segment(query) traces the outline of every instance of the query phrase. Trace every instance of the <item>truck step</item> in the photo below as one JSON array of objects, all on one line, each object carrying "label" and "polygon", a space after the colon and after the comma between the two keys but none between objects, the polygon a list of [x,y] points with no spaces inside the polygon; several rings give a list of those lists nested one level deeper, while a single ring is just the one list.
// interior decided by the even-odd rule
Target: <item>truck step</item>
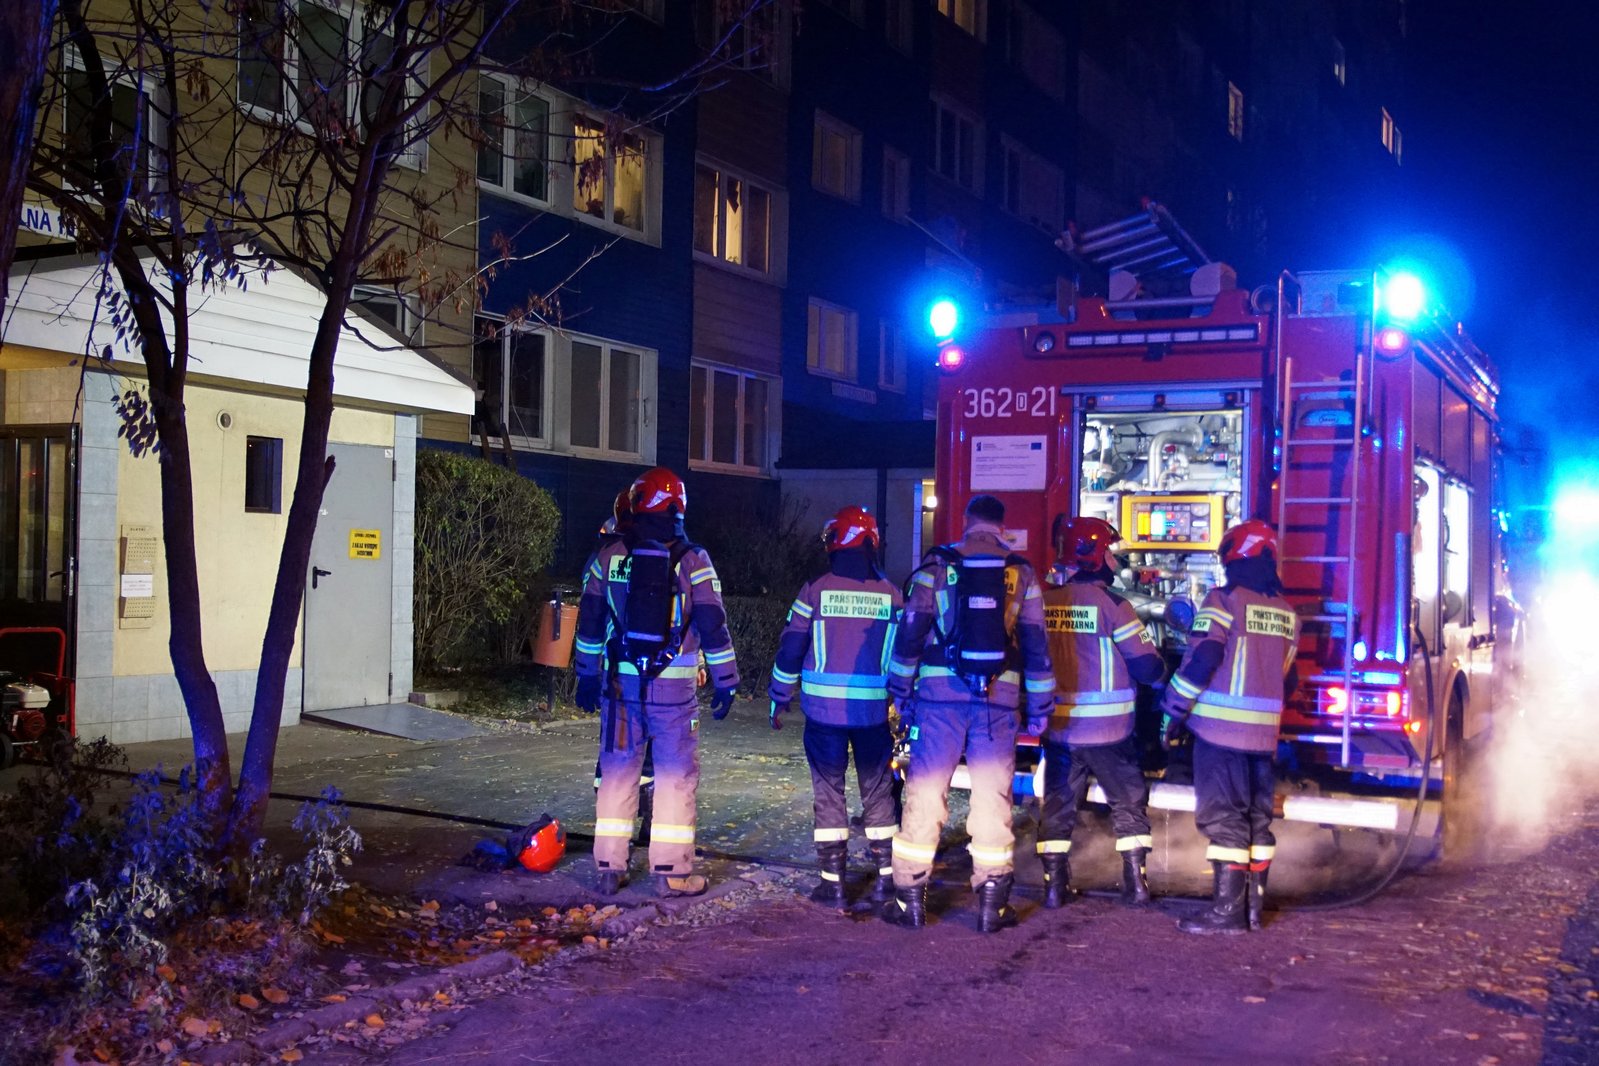
[{"label": "truck step", "polygon": [[1280,501],[1285,505],[1307,505],[1352,504],[1353,500],[1348,497],[1289,497]]},{"label": "truck step", "polygon": [[1356,438],[1350,437],[1318,438],[1311,438],[1295,437],[1284,440],[1285,446],[1330,446],[1347,447],[1354,444]]}]

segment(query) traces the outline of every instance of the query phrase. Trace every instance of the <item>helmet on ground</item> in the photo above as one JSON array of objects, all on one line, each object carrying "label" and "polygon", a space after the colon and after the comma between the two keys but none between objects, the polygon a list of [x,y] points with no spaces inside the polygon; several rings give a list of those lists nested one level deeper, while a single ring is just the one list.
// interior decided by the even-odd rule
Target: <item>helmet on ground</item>
[{"label": "helmet on ground", "polygon": [[1225,532],[1220,542],[1219,553],[1224,564],[1261,556],[1269,553],[1275,558],[1277,554],[1277,532],[1266,522],[1257,519],[1246,521],[1232,527]]},{"label": "helmet on ground", "polygon": [[1056,528],[1055,545],[1062,563],[1085,571],[1098,572],[1110,563],[1110,547],[1121,539],[1119,532],[1108,522],[1100,518],[1078,516],[1065,518]]},{"label": "helmet on ground", "polygon": [[566,834],[561,824],[547,813],[524,829],[519,836],[515,852],[517,861],[525,868],[535,873],[549,873],[566,853]]},{"label": "helmet on ground", "polygon": [[877,520],[862,507],[851,505],[843,508],[823,526],[823,543],[829,552],[856,548],[868,543],[875,550],[880,548],[880,535]]},{"label": "helmet on ground", "polygon": [[644,473],[632,484],[629,494],[632,514],[661,514],[675,512],[679,517],[686,513],[686,488],[681,478],[665,467],[656,467]]}]

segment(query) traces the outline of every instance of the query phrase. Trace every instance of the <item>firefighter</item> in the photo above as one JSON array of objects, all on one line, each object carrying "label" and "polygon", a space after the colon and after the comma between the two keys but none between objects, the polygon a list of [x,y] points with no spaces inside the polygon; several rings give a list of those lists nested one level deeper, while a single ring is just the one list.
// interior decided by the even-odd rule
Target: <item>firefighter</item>
[{"label": "firefighter", "polygon": [[727,717],[739,678],[715,569],[706,552],[681,536],[687,490],[672,471],[657,467],[637,478],[629,494],[634,526],[629,540],[611,543],[598,552],[586,575],[576,634],[577,705],[593,714],[604,709],[594,849],[601,893],[613,894],[625,883],[646,742],[654,750],[656,779],[648,862],[662,896],[698,895],[706,890],[705,879],[693,873],[698,763],[697,674],[702,650],[714,689],[711,706],[715,720]]},{"label": "firefighter", "polygon": [[1154,685],[1164,678],[1165,667],[1152,638],[1132,607],[1109,590],[1113,577],[1111,548],[1121,535],[1102,519],[1079,517],[1057,522],[1055,544],[1062,583],[1043,592],[1044,612],[1056,688],[1054,713],[1042,740],[1046,768],[1043,804],[1037,844],[1045,879],[1045,908],[1060,908],[1069,898],[1069,851],[1078,808],[1087,795],[1090,774],[1098,780],[1108,800],[1122,866],[1121,898],[1128,903],[1149,903],[1145,861],[1153,840],[1147,810],[1147,788],[1133,739],[1136,684]]},{"label": "firefighter", "polygon": [[1011,554],[1003,538],[1004,506],[997,498],[979,494],[967,504],[963,540],[932,550],[911,579],[905,616],[896,639],[888,686],[912,738],[901,825],[891,845],[894,898],[883,909],[884,920],[912,929],[925,925],[928,882],[947,811],[947,795],[951,777],[964,753],[971,779],[968,847],[973,867],[972,884],[980,899],[979,930],[992,933],[1016,923],[1009,899],[1013,881],[1012,789],[1019,706],[1024,685],[1028,734],[1037,736],[1047,726],[1054,689],[1043,625],[1042,592],[1032,569],[1023,557]]},{"label": "firefighter", "polygon": [[1285,695],[1291,688],[1299,619],[1281,593],[1275,532],[1267,523],[1253,519],[1227,530],[1219,547],[1227,582],[1209,592],[1193,625],[1189,649],[1162,700],[1169,740],[1192,732],[1197,827],[1210,840],[1206,855],[1214,870],[1214,905],[1196,918],[1180,921],[1182,931],[1194,933],[1238,933],[1259,928],[1275,840],[1270,828],[1273,814],[1275,779],[1273,765]]},{"label": "firefighter", "polygon": [[873,900],[882,904],[892,895],[891,841],[897,828],[890,763],[894,746],[888,712],[887,671],[903,601],[901,591],[885,578],[877,564],[881,541],[877,521],[863,508],[849,505],[825,525],[823,535],[830,571],[804,585],[793,602],[772,670],[770,690],[772,725],[778,729],[797,689],[805,718],[804,745],[813,783],[815,839],[821,877],[810,899],[833,909],[844,910],[849,821],[844,783],[852,749],[863,810],[863,825],[876,871]]},{"label": "firefighter", "polygon": [[[633,483],[629,483],[619,491],[613,501],[612,515],[600,526],[595,551],[583,568],[586,575],[599,553],[612,543],[626,543],[632,529],[631,492]],[[644,843],[648,841],[652,821],[654,770],[652,745],[646,740],[640,781],[638,842]],[[597,754],[594,771],[593,786],[597,795],[601,783],[601,761]],[[698,683],[703,685],[704,679],[702,675]]]}]

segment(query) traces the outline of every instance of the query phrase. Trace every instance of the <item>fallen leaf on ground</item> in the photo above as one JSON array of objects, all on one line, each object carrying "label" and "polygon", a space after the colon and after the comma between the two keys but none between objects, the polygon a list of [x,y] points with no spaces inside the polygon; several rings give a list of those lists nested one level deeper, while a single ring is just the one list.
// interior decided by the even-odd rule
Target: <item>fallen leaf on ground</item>
[{"label": "fallen leaf on ground", "polygon": [[322,1002],[333,1003],[341,1003],[346,1001],[347,996],[340,993],[332,993],[322,997]]},{"label": "fallen leaf on ground", "polygon": [[165,981],[171,982],[176,980],[177,974],[175,970],[169,965],[161,964],[156,969],[156,974]]},{"label": "fallen leaf on ground", "polygon": [[242,993],[237,998],[238,1005],[243,1009],[253,1011],[257,1009],[261,1006],[261,1001],[254,996],[248,993]]},{"label": "fallen leaf on ground", "polygon": [[484,904],[484,909],[490,912],[494,912],[498,910],[498,905],[496,901],[490,900]]},{"label": "fallen leaf on ground", "polygon": [[368,1026],[374,1028],[383,1028],[385,1025],[384,1019],[377,1013],[371,1013],[364,1019],[364,1023]]},{"label": "fallen leaf on ground", "polygon": [[1245,996],[1241,1001],[1247,1004],[1261,1004],[1267,1002],[1263,997],[1253,996]]},{"label": "fallen leaf on ground", "polygon": [[158,1051],[163,1054],[171,1054],[175,1048],[174,1044],[171,1040],[163,1038],[157,1041],[155,1046]]},{"label": "fallen leaf on ground", "polygon": [[290,1062],[296,1062],[301,1061],[304,1057],[303,1052],[296,1048],[289,1048],[282,1052],[280,1056],[281,1061]]},{"label": "fallen leaf on ground", "polygon": [[202,1037],[209,1034],[209,1026],[207,1020],[191,1016],[181,1023],[182,1030],[191,1037]]},{"label": "fallen leaf on ground", "polygon": [[286,991],[275,987],[269,987],[261,989],[261,997],[267,1001],[275,1005],[281,1005],[287,1002],[290,997]]}]

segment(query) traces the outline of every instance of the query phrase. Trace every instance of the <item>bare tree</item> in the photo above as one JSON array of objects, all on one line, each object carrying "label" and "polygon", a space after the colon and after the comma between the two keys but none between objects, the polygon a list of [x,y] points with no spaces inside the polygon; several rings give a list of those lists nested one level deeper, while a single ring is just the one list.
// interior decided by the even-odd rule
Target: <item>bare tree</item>
[{"label": "bare tree", "polygon": [[56,14],[56,0],[12,0],[0,6],[0,55],[7,58],[0,70],[0,316],[4,313],[8,297],[9,273],[15,254],[19,218],[34,141],[37,108],[44,77],[45,59]]},{"label": "bare tree", "polygon": [[[318,514],[334,463],[327,453],[337,348],[357,284],[385,285],[415,295],[427,313],[479,299],[487,272],[442,269],[448,251],[476,251],[476,227],[443,228],[452,200],[474,188],[475,175],[456,161],[432,161],[449,179],[424,181],[408,162],[438,143],[481,144],[476,77],[486,68],[534,80],[603,84],[608,100],[634,97],[629,119],[607,123],[601,151],[626,152],[634,126],[657,119],[708,85],[728,56],[739,17],[778,0],[739,0],[718,24],[728,27],[708,53],[669,78],[644,87],[594,77],[593,51],[611,30],[624,2],[403,0],[339,9],[301,0],[134,0],[103,16],[80,0],[61,0],[62,61],[51,70],[47,100],[74,112],[66,136],[41,139],[28,182],[76,223],[79,244],[101,256],[100,305],[120,344],[143,362],[148,392],[131,389],[122,398],[123,431],[133,448],[158,448],[173,662],[194,737],[196,768],[213,824],[234,847],[258,837],[269,794],[287,676]],[[321,289],[326,301],[309,355],[300,450],[258,670],[250,727],[235,796],[218,694],[205,660],[185,391],[191,367],[189,319],[202,295],[219,286],[248,286],[281,269],[292,269]],[[484,43],[514,35],[518,61],[489,60]],[[537,318],[558,304],[555,278],[549,291],[528,296],[526,313]]]}]

